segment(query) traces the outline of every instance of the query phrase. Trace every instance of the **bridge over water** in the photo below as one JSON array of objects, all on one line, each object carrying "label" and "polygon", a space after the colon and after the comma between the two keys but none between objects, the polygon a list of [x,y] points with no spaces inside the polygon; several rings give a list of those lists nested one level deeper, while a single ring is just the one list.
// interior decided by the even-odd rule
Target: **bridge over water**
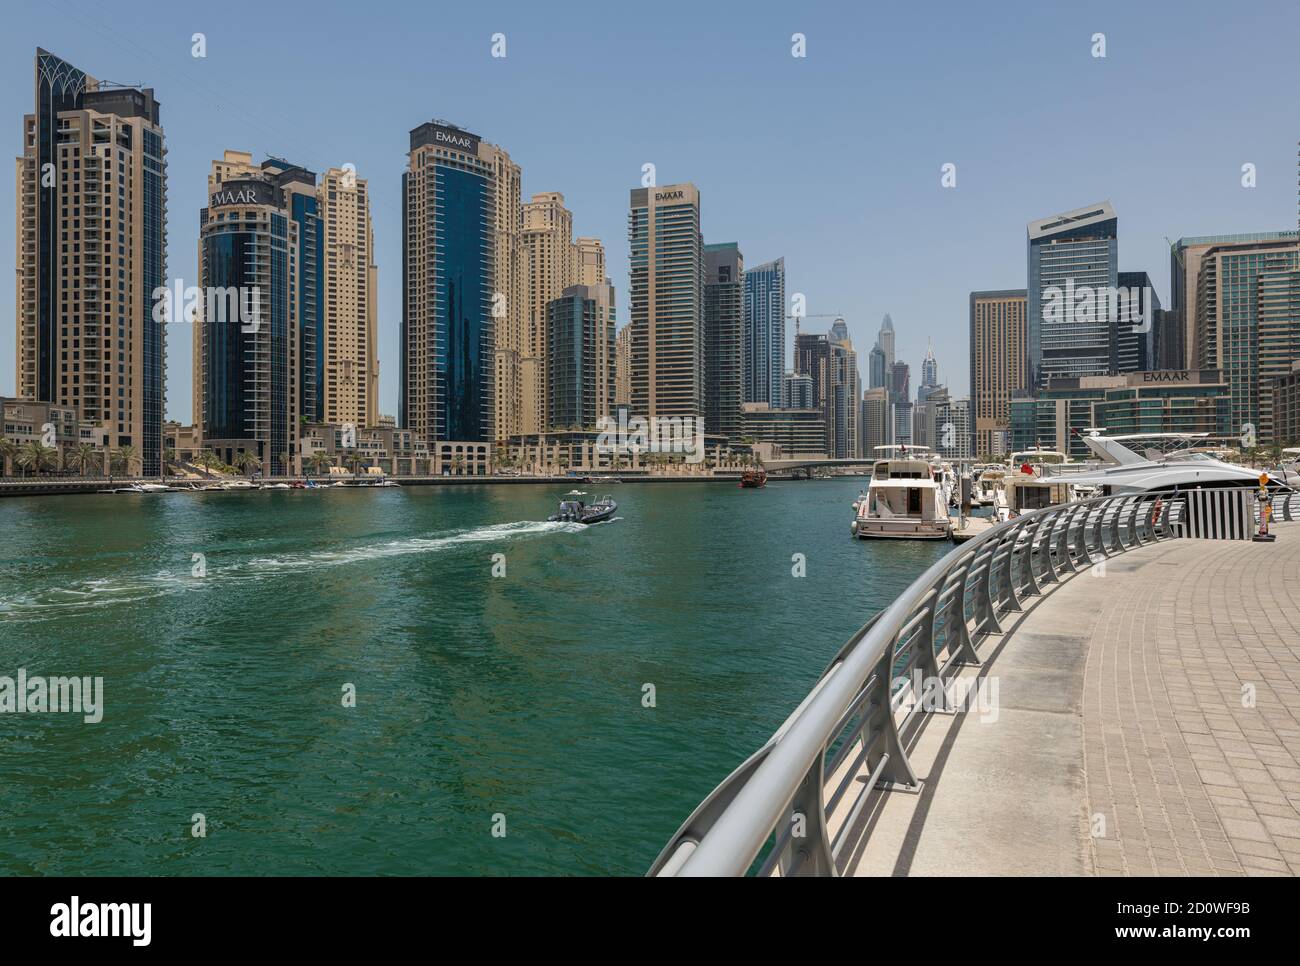
[{"label": "bridge over water", "polygon": [[[662,853],[651,874],[998,875],[1220,875],[1300,873],[1300,522],[1274,523],[1275,543],[1251,543],[1250,493],[1235,492],[1177,501],[1113,497],[1032,514],[990,531],[944,558],[845,645],[801,707],[695,811]],[[1282,518],[1300,517],[1300,496],[1275,504]]]}]

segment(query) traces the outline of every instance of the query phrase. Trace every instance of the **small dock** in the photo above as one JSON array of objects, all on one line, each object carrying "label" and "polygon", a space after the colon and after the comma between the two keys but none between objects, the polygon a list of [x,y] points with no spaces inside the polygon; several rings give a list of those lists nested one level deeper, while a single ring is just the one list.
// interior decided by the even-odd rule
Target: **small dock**
[{"label": "small dock", "polygon": [[997,522],[993,517],[979,517],[969,516],[959,522],[955,521],[951,533],[953,543],[961,543],[972,539],[991,529]]}]

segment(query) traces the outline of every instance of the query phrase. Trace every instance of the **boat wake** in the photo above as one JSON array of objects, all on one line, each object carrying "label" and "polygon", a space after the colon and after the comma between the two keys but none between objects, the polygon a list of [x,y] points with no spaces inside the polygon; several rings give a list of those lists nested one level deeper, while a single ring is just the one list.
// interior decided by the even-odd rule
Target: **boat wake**
[{"label": "boat wake", "polygon": [[372,544],[317,551],[306,551],[275,557],[257,557],[225,564],[210,559],[205,577],[193,577],[188,570],[91,579],[0,599],[0,621],[42,620],[90,609],[117,606],[173,594],[208,590],[226,583],[257,581],[284,574],[301,573],[393,557],[445,551],[472,544],[488,543],[547,534],[577,533],[589,528],[579,523],[521,521]]}]

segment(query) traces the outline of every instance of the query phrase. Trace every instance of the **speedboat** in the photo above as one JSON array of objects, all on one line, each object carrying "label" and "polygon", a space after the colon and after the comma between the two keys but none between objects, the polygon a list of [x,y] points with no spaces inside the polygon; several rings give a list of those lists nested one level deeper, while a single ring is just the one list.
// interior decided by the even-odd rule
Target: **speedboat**
[{"label": "speedboat", "polygon": [[172,488],[164,484],[137,482],[124,487],[114,488],[105,492],[118,493],[146,493],[167,492]]},{"label": "speedboat", "polygon": [[932,540],[949,539],[952,525],[948,510],[951,497],[950,469],[946,474],[943,467],[933,462],[927,450],[921,447],[881,446],[875,448],[886,455],[874,462],[872,477],[867,493],[854,503],[855,517],[851,525],[851,534],[860,539],[899,539]]},{"label": "speedboat", "polygon": [[548,518],[548,522],[571,522],[585,524],[591,524],[607,520],[617,511],[617,504],[607,495],[590,504],[585,504],[582,498],[586,495],[583,491],[569,491],[560,502],[557,513]]},{"label": "speedboat", "polygon": [[[1065,478],[1076,488],[1090,487],[1098,495],[1127,494],[1194,489],[1210,487],[1259,487],[1260,471],[1224,461],[1204,452],[1193,451],[1189,444],[1206,438],[1206,434],[1135,434],[1126,436],[1104,437],[1095,432],[1080,438],[1101,461],[1079,473],[1069,473]],[[1137,440],[1176,440],[1188,446],[1164,453],[1149,447],[1143,456],[1124,444]]]}]

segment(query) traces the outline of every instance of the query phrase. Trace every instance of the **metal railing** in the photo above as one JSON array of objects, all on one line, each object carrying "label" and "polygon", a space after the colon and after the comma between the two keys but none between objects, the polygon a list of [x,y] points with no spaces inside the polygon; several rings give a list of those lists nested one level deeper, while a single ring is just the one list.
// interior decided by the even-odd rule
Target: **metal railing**
[{"label": "metal railing", "polygon": [[[1228,489],[1111,496],[1036,510],[996,526],[953,550],[931,567],[844,644],[807,697],[762,748],[749,757],[700,804],[655,860],[648,875],[837,875],[847,846],[861,847],[866,834],[853,834],[864,812],[892,788],[919,788],[906,749],[913,732],[940,694],[940,706],[963,666],[980,665],[979,646],[1044,588],[1129,549],[1170,538],[1237,532],[1199,517],[1203,513],[1228,512],[1254,498],[1253,490]],[[1273,495],[1273,519],[1290,520],[1300,517],[1300,494],[1285,492]],[[1188,493],[1232,493],[1223,499],[1188,499]],[[917,693],[918,682],[930,695]]]}]

